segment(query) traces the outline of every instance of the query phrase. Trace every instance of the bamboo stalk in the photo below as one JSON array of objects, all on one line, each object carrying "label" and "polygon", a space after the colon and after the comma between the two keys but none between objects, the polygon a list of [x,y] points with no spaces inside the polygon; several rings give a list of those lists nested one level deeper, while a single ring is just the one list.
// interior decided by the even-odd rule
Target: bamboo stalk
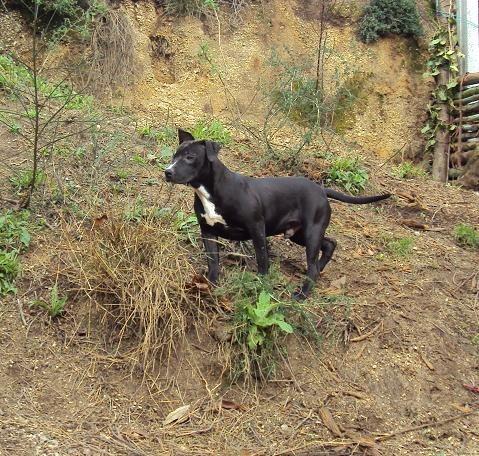
[{"label": "bamboo stalk", "polygon": [[[462,122],[478,122],[479,120],[479,114],[474,114],[476,115],[467,116],[462,118]],[[455,123],[459,122],[460,118],[459,117],[454,119],[454,123]]]},{"label": "bamboo stalk", "polygon": [[468,73],[464,76],[458,77],[458,82],[462,80],[462,84],[463,86],[467,86],[475,84],[479,84],[479,72],[474,72],[476,73]]}]

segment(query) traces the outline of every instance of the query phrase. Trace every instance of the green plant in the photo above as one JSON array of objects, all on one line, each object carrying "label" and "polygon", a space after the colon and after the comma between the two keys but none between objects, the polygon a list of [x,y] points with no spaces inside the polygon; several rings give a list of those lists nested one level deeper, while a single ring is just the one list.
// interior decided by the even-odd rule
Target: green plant
[{"label": "green plant", "polygon": [[366,171],[363,167],[358,157],[338,157],[332,161],[329,168],[326,173],[326,181],[329,183],[333,183],[343,188],[353,194],[358,193],[364,189],[368,180],[368,175]]},{"label": "green plant", "polygon": [[221,122],[221,121],[214,119],[210,121],[204,120],[200,120],[196,123],[191,132],[195,139],[199,140],[206,139],[218,142],[224,145],[230,144],[231,140],[231,134]]},{"label": "green plant", "polygon": [[394,34],[407,37],[418,38],[423,32],[418,11],[414,0],[371,0],[369,4],[364,9],[362,17],[359,23],[358,33],[361,40],[366,43],[370,43],[376,41],[380,38],[389,34]]},{"label": "green plant", "polygon": [[399,238],[395,239],[387,238],[385,246],[388,252],[394,256],[399,257],[405,257],[409,256],[412,252],[414,245],[414,239],[407,237]]},{"label": "green plant", "polygon": [[[33,172],[30,170],[24,170],[17,173],[10,177],[10,182],[12,186],[16,192],[22,192],[29,188],[30,185],[33,178]],[[36,184],[40,185],[45,182],[45,174],[41,171],[39,171],[36,176]]]},{"label": "green plant", "polygon": [[0,213],[0,251],[11,251],[22,252],[26,250],[30,244],[31,238],[28,228],[28,220],[30,215],[28,211],[24,211],[16,213],[11,211],[7,211],[3,213]]},{"label": "green plant", "polygon": [[[334,134],[340,134],[354,125],[355,115],[352,108],[362,95],[368,75],[363,73],[352,67],[350,62],[344,61],[336,67],[334,75],[329,83],[324,80],[324,73],[321,69],[322,56],[331,56],[332,51],[322,42],[319,46],[316,76],[314,77],[312,61],[300,59],[289,51],[287,59],[281,57],[277,50],[273,51],[268,62],[275,76],[271,85],[266,86],[264,92],[269,104],[262,133],[266,143],[267,158],[285,169],[296,170],[301,162],[302,151],[317,137],[324,138],[319,133],[329,130]],[[288,134],[291,138],[287,146],[277,146],[276,134],[287,126]]]},{"label": "green plant", "polygon": [[284,292],[289,298],[292,290],[286,286],[286,279],[281,273],[277,266],[273,264],[267,276],[260,276],[248,271],[234,269],[227,272],[225,279],[215,291],[215,295],[232,302],[234,306],[234,313],[228,326],[231,330],[231,339],[225,347],[226,357],[225,361],[231,382],[242,378],[246,381],[251,378],[262,379],[267,379],[274,373],[278,359],[284,350],[280,343],[282,337],[285,333],[292,332],[292,326],[284,320],[289,308],[288,301],[281,299]]},{"label": "green plant", "polygon": [[20,133],[21,129],[21,125],[15,122],[12,122],[10,125],[9,129],[10,133],[15,134],[16,134]]},{"label": "green plant", "polygon": [[242,317],[245,321],[247,334],[246,339],[249,349],[254,350],[263,345],[268,337],[273,326],[277,326],[281,330],[286,333],[293,333],[293,327],[285,321],[285,315],[277,310],[281,303],[275,302],[271,302],[271,295],[263,290],[259,295],[257,303],[253,306],[249,303],[242,309],[246,314]]},{"label": "green plant", "polygon": [[131,222],[135,222],[137,223],[141,221],[143,217],[145,217],[147,213],[142,199],[138,198],[133,204],[128,205],[124,212],[123,216],[125,221]]},{"label": "green plant", "polygon": [[406,179],[411,179],[417,177],[425,176],[426,172],[421,168],[417,166],[410,162],[405,162],[393,167],[391,174],[397,178]]},{"label": "green plant", "polygon": [[130,174],[128,170],[122,169],[120,169],[116,171],[116,178],[122,182],[126,180],[129,176]]},{"label": "green plant", "polygon": [[171,225],[180,236],[178,237],[181,239],[189,242],[196,247],[198,247],[197,239],[199,235],[199,226],[197,218],[195,214],[187,214],[180,210],[174,210],[169,207],[164,207],[162,208],[154,208],[148,212],[153,219],[168,219]]},{"label": "green plant", "polygon": [[15,293],[16,289],[14,285],[14,281],[18,274],[20,267],[18,257],[18,253],[15,251],[8,252],[0,249],[0,298],[4,296],[9,293]]},{"label": "green plant", "polygon": [[58,292],[58,288],[56,284],[52,288],[50,292],[49,301],[41,300],[36,300],[31,303],[29,307],[38,307],[46,311],[51,318],[55,318],[59,316],[64,312],[64,308],[67,302],[67,296],[60,297]]},{"label": "green plant", "polygon": [[0,298],[8,293],[15,293],[16,289],[14,285],[14,281],[18,274],[20,269],[20,265],[18,257],[19,253],[25,251],[30,244],[31,238],[28,228],[28,223],[29,213],[26,211],[17,213],[10,211],[0,213]]},{"label": "green plant", "polygon": [[453,236],[455,240],[459,245],[468,247],[473,248],[479,248],[479,231],[472,226],[465,223],[461,223],[454,228]]},{"label": "green plant", "polygon": [[219,6],[217,0],[164,0],[165,12],[170,15],[183,16],[189,15],[200,16],[209,12],[218,10]]}]

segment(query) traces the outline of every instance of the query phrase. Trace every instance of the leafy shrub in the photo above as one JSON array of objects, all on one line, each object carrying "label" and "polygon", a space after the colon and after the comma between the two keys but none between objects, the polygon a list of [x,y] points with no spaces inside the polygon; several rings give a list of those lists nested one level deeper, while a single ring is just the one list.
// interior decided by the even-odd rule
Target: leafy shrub
[{"label": "leafy shrub", "polygon": [[218,142],[224,145],[227,145],[231,143],[231,135],[224,125],[219,120],[213,119],[212,121],[200,120],[196,123],[191,132],[195,139],[201,140],[202,139],[206,139]]},{"label": "leafy shrub", "polygon": [[453,234],[456,241],[459,245],[468,247],[473,248],[479,248],[479,232],[472,226],[468,224],[462,223],[454,227],[454,232]]},{"label": "leafy shrub", "polygon": [[416,177],[425,176],[426,172],[421,168],[417,166],[410,162],[405,162],[392,168],[392,175],[398,178],[405,179],[411,179]]},{"label": "leafy shrub", "polygon": [[22,0],[15,5],[30,18],[34,15],[36,5],[38,5],[38,17],[39,25],[46,29],[51,28],[53,32],[53,36],[54,40],[62,39],[66,34],[73,32],[82,38],[89,38],[94,18],[105,13],[107,9],[106,3],[100,0]]},{"label": "leafy shrub", "polygon": [[255,305],[247,304],[244,309],[244,317],[247,334],[246,338],[249,349],[253,350],[263,345],[268,337],[269,331],[276,326],[284,332],[289,333],[293,333],[293,328],[290,324],[286,322],[284,314],[277,310],[281,303],[276,302],[271,302],[271,295],[262,290]]},{"label": "leafy shrub", "polygon": [[344,115],[359,96],[364,84],[365,75],[355,72],[340,83],[338,74],[336,80],[336,86],[330,90],[329,94],[324,93],[315,78],[311,77],[309,64],[296,64],[282,60],[274,53],[269,62],[273,68],[277,70],[277,79],[275,85],[269,93],[273,106],[277,106],[286,116],[299,125],[306,127],[328,126],[342,121]]},{"label": "leafy shrub", "polygon": [[413,0],[371,0],[370,4],[366,6],[359,24],[359,36],[362,41],[366,43],[370,43],[376,41],[381,37],[391,34],[416,38],[420,36],[423,32],[415,1]]},{"label": "leafy shrub", "polygon": [[353,194],[358,193],[364,189],[368,180],[368,175],[366,171],[362,166],[358,157],[351,158],[347,157],[339,157],[333,160],[326,174],[326,183],[333,183],[343,188]]}]

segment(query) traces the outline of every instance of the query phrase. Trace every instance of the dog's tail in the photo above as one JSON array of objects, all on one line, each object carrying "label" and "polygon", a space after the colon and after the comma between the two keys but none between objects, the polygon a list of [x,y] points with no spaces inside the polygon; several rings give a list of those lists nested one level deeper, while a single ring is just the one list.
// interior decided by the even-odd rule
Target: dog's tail
[{"label": "dog's tail", "polygon": [[391,195],[390,193],[386,193],[381,195],[368,196],[362,197],[355,197],[347,195],[329,188],[324,188],[327,196],[332,199],[348,203],[355,204],[366,204],[371,203],[389,198]]}]

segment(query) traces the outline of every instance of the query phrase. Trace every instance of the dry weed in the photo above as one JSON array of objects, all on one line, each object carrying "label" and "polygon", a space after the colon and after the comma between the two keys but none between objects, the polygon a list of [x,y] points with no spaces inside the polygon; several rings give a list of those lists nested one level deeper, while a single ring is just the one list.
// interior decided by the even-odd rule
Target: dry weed
[{"label": "dry weed", "polygon": [[139,64],[135,55],[135,50],[134,45],[135,41],[133,28],[127,16],[117,9],[109,9],[95,25],[91,38],[90,53],[91,51],[90,61],[91,67],[88,76],[88,86],[99,95],[103,94],[105,90],[114,86],[119,86],[124,87],[133,81],[138,71]]},{"label": "dry weed", "polygon": [[129,224],[120,217],[111,217],[94,224],[90,231],[70,232],[64,230],[66,249],[62,258],[66,266],[64,272],[70,283],[98,309],[105,325],[113,332],[116,339],[116,353],[124,359],[128,359],[145,372],[152,372],[160,361],[167,361],[183,341],[188,324],[198,319],[202,308],[198,293],[189,285],[195,273],[189,257],[190,253],[179,237],[172,221],[167,216]]}]

